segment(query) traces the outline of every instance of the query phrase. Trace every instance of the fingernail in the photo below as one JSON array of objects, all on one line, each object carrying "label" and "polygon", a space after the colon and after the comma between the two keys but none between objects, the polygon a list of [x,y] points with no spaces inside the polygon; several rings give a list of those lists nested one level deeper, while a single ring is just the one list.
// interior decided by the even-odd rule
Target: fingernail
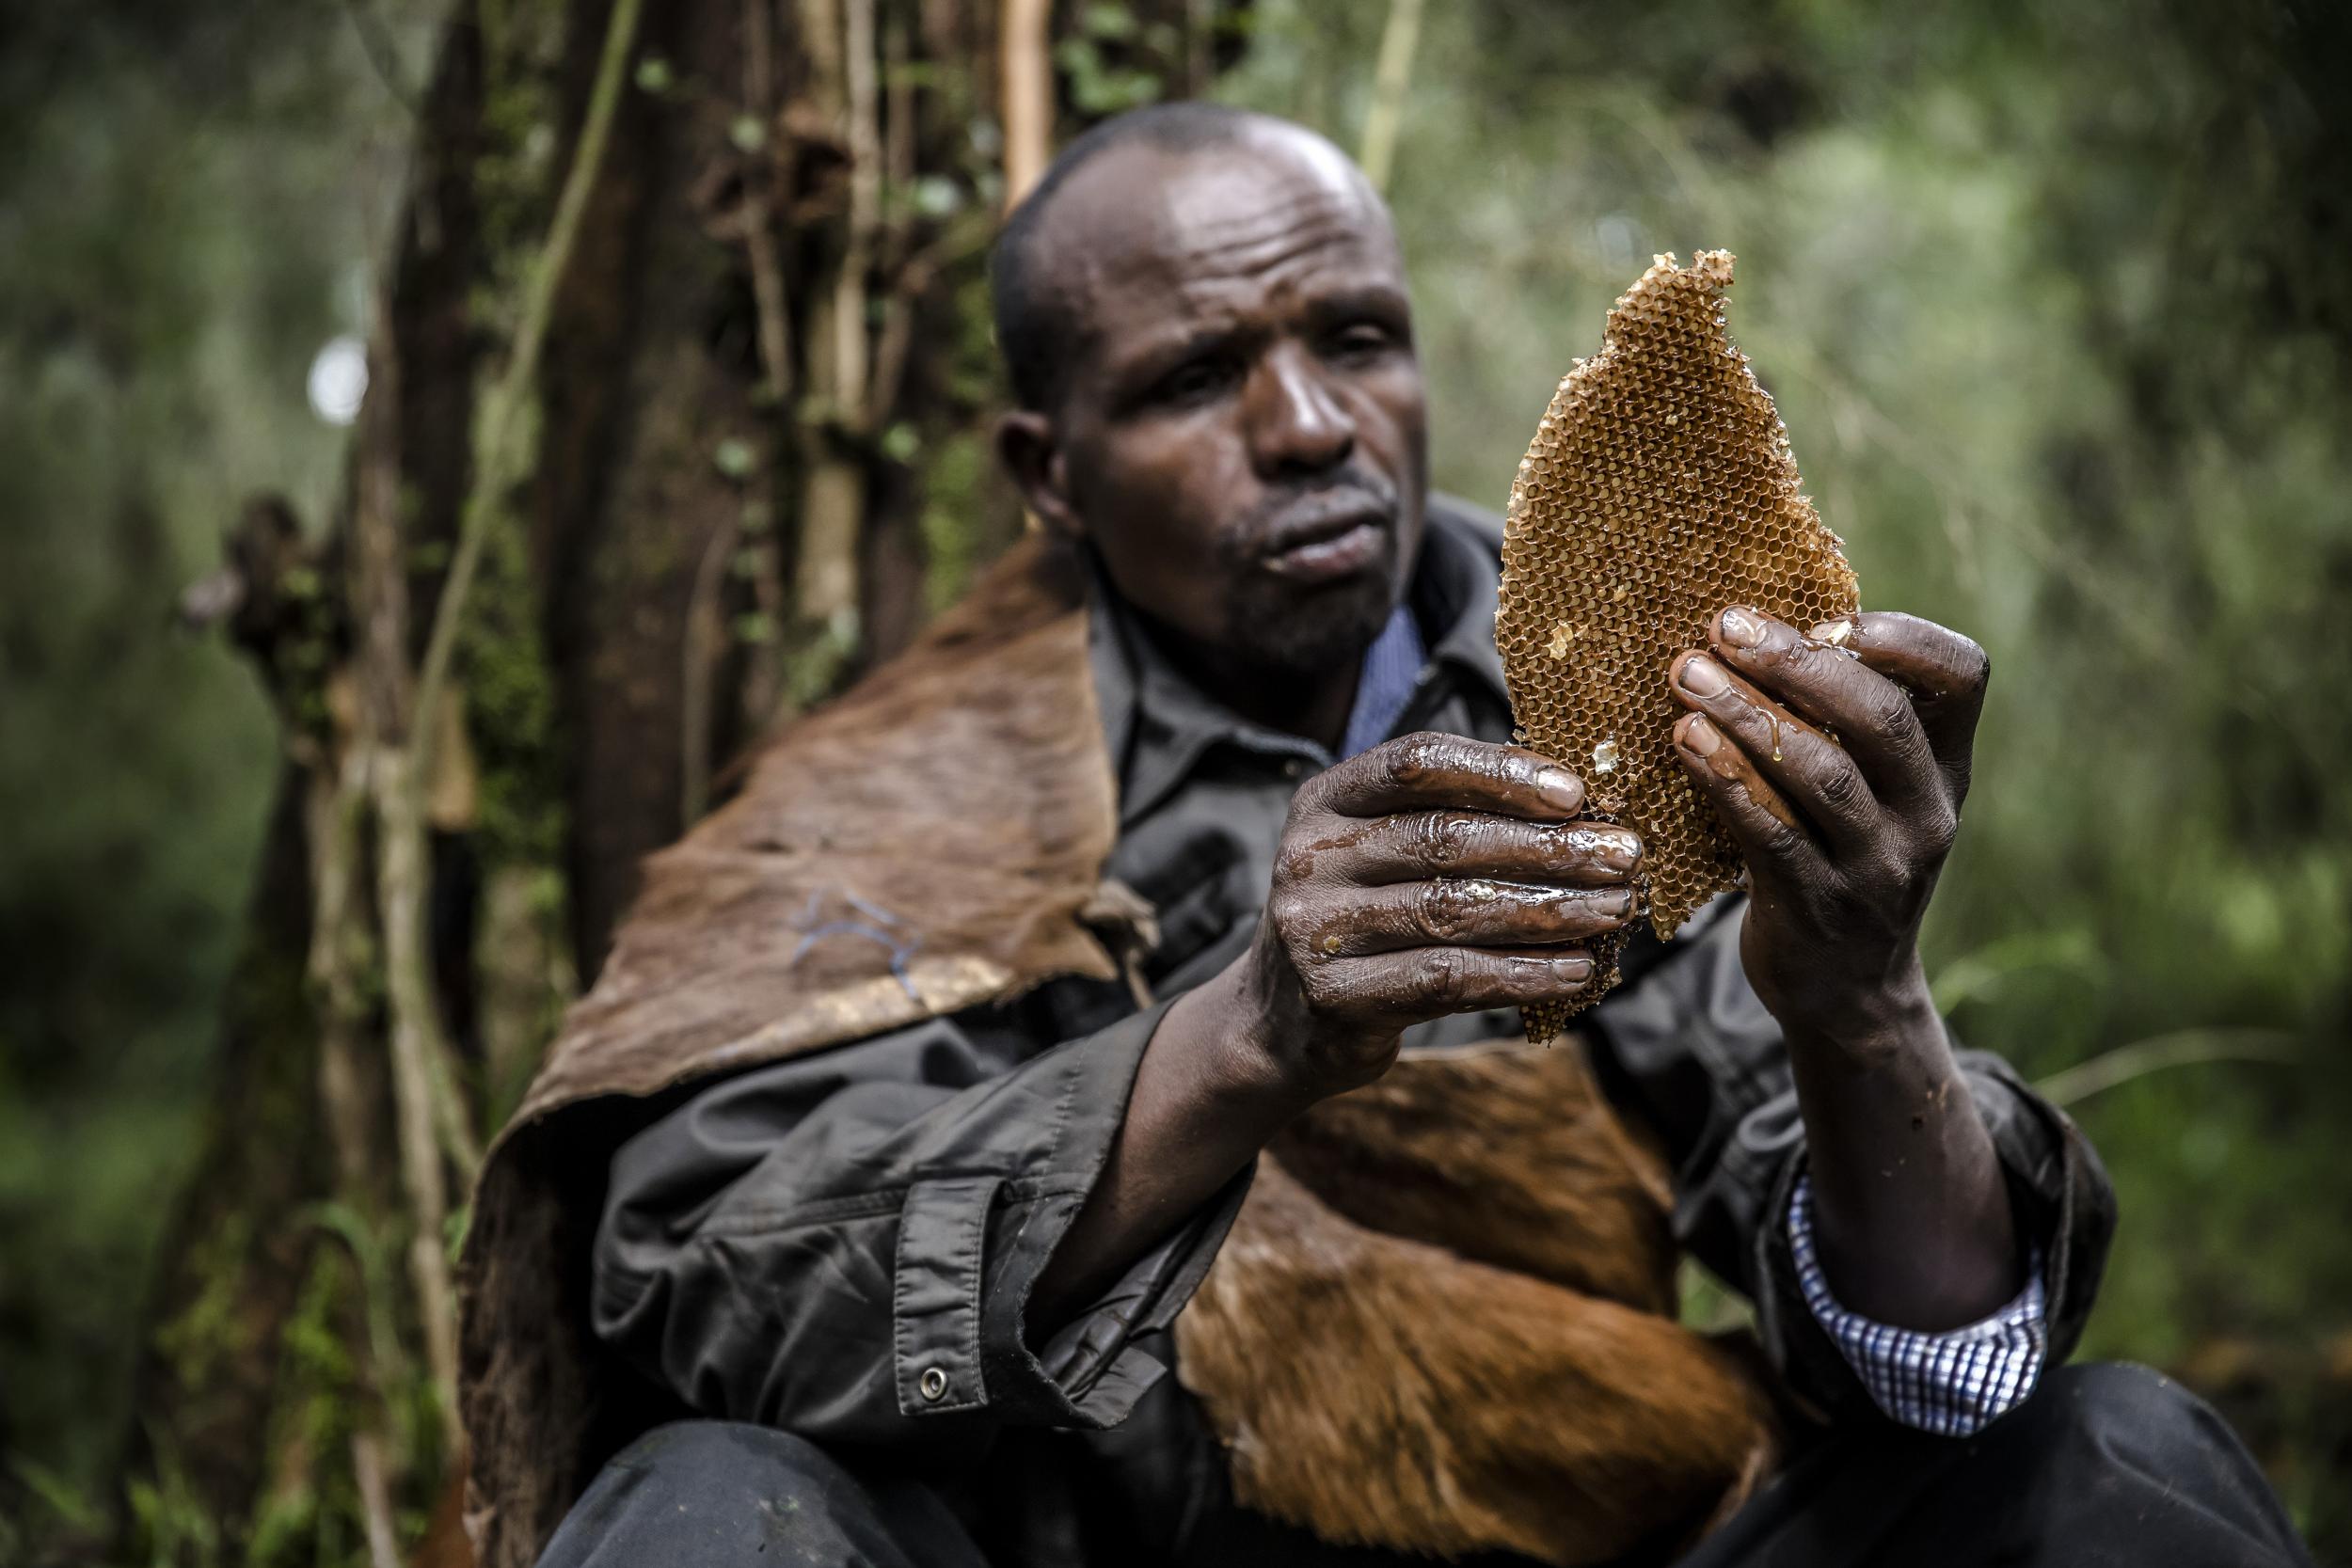
[{"label": "fingernail", "polygon": [[1709,658],[1700,656],[1688,658],[1683,664],[1677,678],[1682,689],[1693,696],[1704,699],[1717,696],[1728,689],[1728,683],[1722,670]]},{"label": "fingernail", "polygon": [[1765,639],[1767,627],[1762,618],[1750,610],[1739,608],[1732,608],[1724,610],[1718,619],[1719,634],[1724,641],[1740,648],[1754,648]]},{"label": "fingernail", "polygon": [[1641,837],[1630,831],[1614,827],[1594,827],[1577,829],[1565,842],[1570,851],[1601,858],[1598,868],[1628,875],[1639,862],[1643,847]]},{"label": "fingernail", "polygon": [[1576,982],[1581,982],[1591,977],[1592,966],[1590,958],[1580,954],[1558,958],[1553,961],[1555,972],[1565,979]]},{"label": "fingernail", "polygon": [[1703,717],[1693,716],[1686,724],[1682,743],[1692,752],[1702,758],[1712,756],[1721,746],[1722,738],[1715,727]]},{"label": "fingernail", "polygon": [[1840,618],[1814,627],[1810,635],[1814,640],[1835,647],[1843,647],[1852,634],[1855,626],[1850,619]]},{"label": "fingernail", "polygon": [[1585,799],[1585,789],[1577,774],[1556,765],[1549,765],[1539,770],[1535,782],[1536,787],[1549,802],[1565,811],[1573,812],[1581,808]]},{"label": "fingernail", "polygon": [[1632,892],[1629,889],[1621,889],[1596,896],[1591,902],[1597,912],[1619,918],[1631,915],[1634,901]]}]

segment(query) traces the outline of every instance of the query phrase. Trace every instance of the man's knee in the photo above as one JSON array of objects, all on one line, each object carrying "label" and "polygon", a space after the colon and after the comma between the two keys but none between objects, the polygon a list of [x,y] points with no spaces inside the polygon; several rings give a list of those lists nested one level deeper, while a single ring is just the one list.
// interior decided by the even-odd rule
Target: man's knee
[{"label": "man's knee", "polygon": [[2080,1545],[2080,1562],[2167,1560],[2137,1555],[2159,1545],[2192,1554],[2169,1560],[2291,1563],[2307,1560],[2266,1480],[2229,1427],[2212,1408],[2180,1384],[2147,1368],[2116,1362],[2053,1369],[2031,1400],[1970,1441],[1978,1486],[1990,1495],[2037,1497],[2041,1529]]},{"label": "man's knee", "polygon": [[789,1432],[744,1423],[706,1419],[687,1419],[658,1427],[642,1434],[610,1463],[639,1473],[723,1478],[720,1484],[737,1487],[756,1481],[805,1480],[847,1475],[840,1465],[824,1449]]},{"label": "man's knee", "polygon": [[2180,1384],[2149,1368],[2131,1363],[2103,1362],[2060,1367],[2048,1371],[2036,1394],[2001,1426],[2014,1425],[2018,1434],[2033,1433],[2045,1442],[2058,1441],[2098,1447],[2109,1441],[2152,1438],[2162,1441],[2196,1442],[2225,1430],[2210,1408]]},{"label": "man's knee", "polygon": [[2090,1363],[2050,1370],[2033,1398],[1988,1431],[1986,1440],[2030,1455],[2034,1466],[2078,1465],[2100,1470],[2119,1466],[2177,1474],[2253,1468],[2234,1435],[2215,1410],[2181,1384],[2149,1368],[2128,1363]]},{"label": "man's knee", "polygon": [[866,1485],[821,1448],[786,1432],[739,1423],[691,1419],[647,1432],[610,1462],[567,1516],[541,1560],[541,1568],[661,1568],[666,1564],[843,1563],[897,1560],[881,1508]]}]

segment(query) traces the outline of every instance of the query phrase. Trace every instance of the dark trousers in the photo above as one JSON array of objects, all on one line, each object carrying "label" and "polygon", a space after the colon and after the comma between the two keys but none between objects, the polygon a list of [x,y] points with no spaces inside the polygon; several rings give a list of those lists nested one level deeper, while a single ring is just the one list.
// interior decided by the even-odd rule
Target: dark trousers
[{"label": "dark trousers", "polygon": [[[1994,1563],[2074,1568],[2251,1568],[2309,1563],[2279,1503],[2240,1443],[2211,1409],[2170,1381],[2139,1367],[2095,1365],[2058,1370],[2026,1404],[1971,1440],[1949,1440],[1888,1429],[1826,1441],[1807,1452],[1677,1568],[1954,1568]],[[724,1422],[683,1422],[648,1434],[607,1466],[551,1543],[540,1568],[987,1568],[987,1560],[937,1493],[915,1480],[852,1472],[816,1446],[782,1432]],[[1319,1561],[1403,1561],[1369,1552],[1331,1556],[1311,1547],[1298,1555]]]}]

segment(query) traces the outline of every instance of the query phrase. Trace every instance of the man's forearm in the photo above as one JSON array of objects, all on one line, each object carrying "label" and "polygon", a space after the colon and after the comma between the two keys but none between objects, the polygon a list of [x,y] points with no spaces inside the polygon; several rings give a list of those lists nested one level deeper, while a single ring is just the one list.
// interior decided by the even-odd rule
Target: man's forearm
[{"label": "man's forearm", "polygon": [[1164,1016],[1140,1062],[1121,1127],[1094,1187],[1033,1288],[1025,1314],[1030,1343],[1039,1345],[1225,1186],[1312,1098],[1282,1081],[1266,1055],[1245,1037],[1243,1008],[1229,971],[1178,1000]]},{"label": "man's forearm", "polygon": [[2012,1299],[2023,1284],[2023,1262],[1997,1155],[1956,1062],[1923,982],[1910,987],[1887,1015],[1859,1020],[1851,1038],[1791,1037],[1788,1046],[1806,1132],[1821,1265],[1841,1304],[1861,1315],[1896,1326],[1939,1332],[1979,1321]]}]

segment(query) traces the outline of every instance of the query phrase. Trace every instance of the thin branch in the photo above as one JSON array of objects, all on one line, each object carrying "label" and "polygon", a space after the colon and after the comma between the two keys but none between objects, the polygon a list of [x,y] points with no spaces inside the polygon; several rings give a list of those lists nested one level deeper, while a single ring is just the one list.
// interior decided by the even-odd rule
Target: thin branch
[{"label": "thin branch", "polygon": [[999,65],[1004,151],[1004,209],[1009,213],[1041,177],[1050,157],[1054,99],[1049,46],[1052,0],[1005,0],[1000,18]]},{"label": "thin branch", "polygon": [[912,47],[905,18],[894,8],[886,13],[882,29],[884,87],[884,177],[897,200],[886,226],[890,242],[886,263],[894,267],[904,263],[907,240],[914,228],[913,192],[917,171],[915,131],[915,87],[910,68]]},{"label": "thin branch", "polygon": [[445,1234],[450,1209],[443,1159],[462,1157],[469,1176],[479,1164],[480,1154],[452,1117],[463,1111],[441,1071],[447,1060],[422,944],[425,831],[413,811],[418,790],[405,771],[408,762],[398,749],[386,749],[375,759],[383,773],[376,802],[381,838],[378,880],[385,936],[385,974],[389,1007],[389,1055],[394,1089],[395,1126],[404,1182],[410,1199],[412,1227],[407,1250],[430,1368],[439,1390],[445,1438],[453,1445],[463,1438],[453,1397],[458,1376],[455,1292],[450,1271]]},{"label": "thin branch", "polygon": [[[802,661],[815,679],[795,685],[825,686],[843,642],[853,635],[858,600],[858,546],[864,523],[865,476],[862,458],[845,450],[843,436],[861,431],[871,368],[866,314],[868,279],[878,228],[882,169],[874,0],[845,0],[840,9],[843,45],[836,56],[840,80],[813,79],[811,97],[842,105],[841,132],[850,157],[846,244],[830,289],[820,291],[809,329],[809,398],[815,415],[801,420],[803,456],[798,552],[792,574],[796,620],[832,652],[803,651]],[[828,57],[811,49],[812,65],[822,66]]]},{"label": "thin branch", "polygon": [[813,110],[830,122],[837,119],[843,108],[843,68],[840,24],[835,0],[799,0],[800,23],[796,41],[807,63],[805,93]]},{"label": "thin branch", "polygon": [[371,69],[396,103],[413,119],[421,113],[418,97],[404,79],[397,50],[381,17],[377,15],[367,0],[346,0],[346,7]]},{"label": "thin branch", "polygon": [[329,1201],[305,1207],[297,1217],[323,1236],[340,1245],[350,1258],[361,1301],[361,1339],[358,1348],[362,1354],[363,1374],[379,1402],[384,1388],[405,1379],[406,1360],[399,1334],[396,1289],[386,1274],[386,1262],[361,1212],[350,1201]]},{"label": "thin branch", "polygon": [[[365,760],[365,777],[378,816],[376,898],[383,928],[383,966],[389,1014],[388,1049],[400,1178],[411,1222],[408,1263],[431,1371],[445,1391],[453,1388],[458,1370],[455,1294],[441,1237],[448,1211],[447,1174],[437,1125],[435,1058],[441,1050],[423,932],[425,841],[420,787],[412,781],[413,753],[401,743],[402,720],[407,705],[406,601],[401,566],[399,380],[402,371],[394,349],[388,301],[379,301],[370,394],[361,410],[351,516],[353,593],[360,634],[356,640],[359,691],[357,748]],[[449,1437],[458,1437],[456,1420],[444,1404]],[[429,724],[406,726],[413,732],[430,732]]]},{"label": "thin branch", "polygon": [[2282,1031],[2252,1028],[2201,1028],[2168,1034],[2122,1046],[2039,1081],[2035,1088],[2053,1104],[2066,1106],[2154,1071],[2181,1066],[2225,1061],[2239,1061],[2296,1064],[2304,1060],[2295,1037]]},{"label": "thin branch", "polygon": [[883,219],[882,251],[890,283],[882,302],[882,319],[859,428],[869,436],[886,427],[895,407],[912,344],[914,306],[930,278],[912,265],[908,252],[914,223],[912,192],[915,178],[914,92],[908,71],[909,42],[903,19],[893,11],[883,24],[883,54],[887,87],[884,129],[884,161],[888,184],[898,198]]},{"label": "thin branch", "polygon": [[1393,163],[1423,8],[1423,0],[1392,0],[1378,55],[1373,99],[1364,127],[1359,162],[1375,190],[1385,190]]},{"label": "thin branch", "polygon": [[[773,222],[772,182],[777,164],[764,149],[747,181],[741,222],[769,409],[778,418],[790,417],[795,379],[789,303]],[[687,787],[682,794],[689,827],[707,803],[712,686],[718,672],[718,595],[725,578],[698,574],[695,594],[709,596],[690,605],[688,680],[701,682],[702,691],[689,694],[690,705],[699,705],[699,738],[690,736]],[[772,0],[745,0],[746,107],[769,137],[776,133]],[[771,636],[748,647],[739,698],[749,712],[763,717],[772,709],[781,679],[777,641]],[[758,609],[771,628],[780,623],[782,611],[777,548],[771,525],[755,543],[752,583]],[[772,461],[760,463],[753,483],[772,523],[774,469]],[[711,548],[730,546],[743,535],[740,526],[722,526]],[[703,648],[692,648],[698,613],[705,632]]]},{"label": "thin branch", "polygon": [[848,95],[848,144],[850,156],[849,244],[836,284],[834,399],[842,418],[854,421],[862,414],[871,368],[866,318],[868,276],[881,226],[881,200],[883,174],[875,0],[844,0],[845,79]]},{"label": "thin branch", "polygon": [[[770,0],[744,0],[743,16],[745,55],[744,67],[745,100],[748,112],[755,116],[766,116],[773,105],[773,29]],[[762,118],[762,130],[771,134],[774,128]]]},{"label": "thin branch", "polygon": [[1185,69],[1185,89],[1187,96],[1200,96],[1208,91],[1214,68],[1213,36],[1217,0],[1186,0],[1184,24]]},{"label": "thin branch", "polygon": [[[614,0],[581,134],[544,245],[526,278],[522,310],[508,359],[487,400],[479,432],[476,467],[418,683],[415,714],[433,714],[446,680],[466,605],[496,503],[506,481],[512,436],[534,382],[558,286],[564,273],[609,142],[643,0]],[[415,723],[416,782],[430,778],[435,731],[429,720]]]},{"label": "thin branch", "polygon": [[[790,321],[781,258],[772,229],[772,208],[769,188],[774,164],[764,144],[757,167],[747,179],[741,223],[752,284],[765,389],[772,407],[782,410],[789,407],[792,379]],[[765,136],[772,137],[776,132],[772,62],[773,47],[770,0],[745,0],[746,71],[745,79],[746,112],[759,124]]]},{"label": "thin branch", "polygon": [[691,593],[682,639],[683,684],[681,709],[681,827],[691,830],[707,808],[712,727],[713,687],[718,661],[720,602],[726,564],[739,535],[737,527],[726,525],[714,529],[698,563]]},{"label": "thin branch", "polygon": [[401,1568],[397,1526],[395,1522],[381,1438],[371,1430],[353,1432],[350,1441],[354,1482],[361,1506],[370,1568]]}]

